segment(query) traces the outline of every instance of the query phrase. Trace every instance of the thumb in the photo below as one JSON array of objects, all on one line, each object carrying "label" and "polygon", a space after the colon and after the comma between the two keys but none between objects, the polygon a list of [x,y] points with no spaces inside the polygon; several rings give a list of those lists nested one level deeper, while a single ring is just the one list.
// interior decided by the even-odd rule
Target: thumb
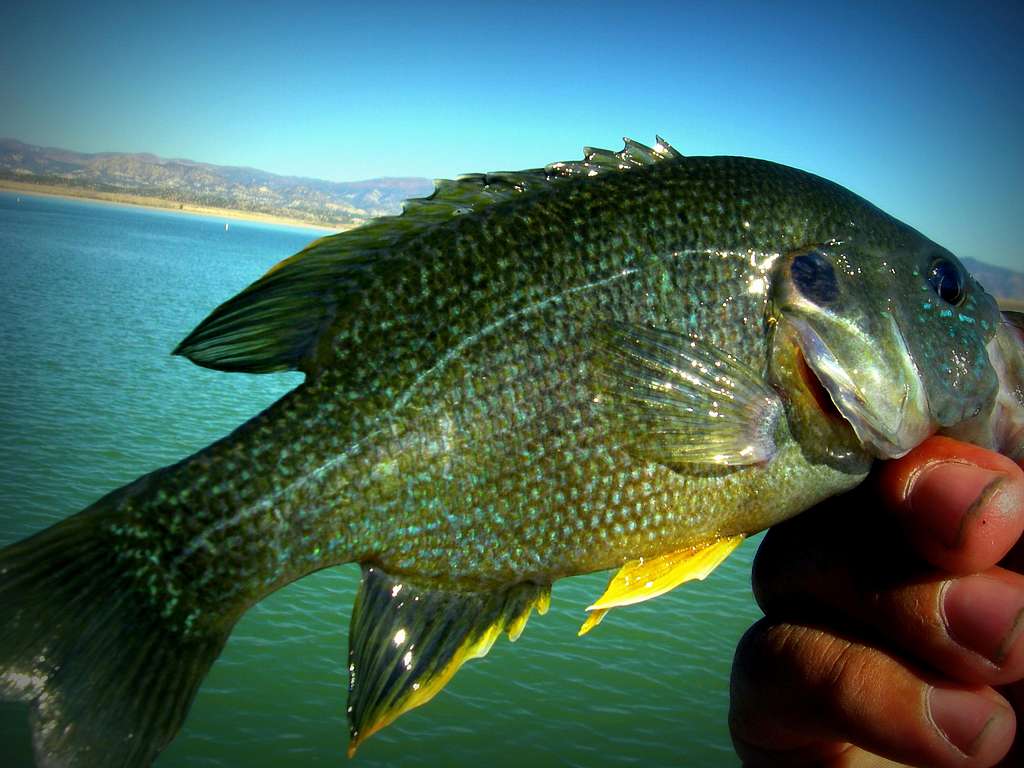
[{"label": "thumb", "polygon": [[877,481],[881,495],[887,507],[901,523],[910,544],[926,561],[948,573],[965,574],[986,570],[996,564],[1014,547],[1024,530],[1024,471],[1010,459],[979,447],[944,437],[931,437],[901,459],[883,463]]}]

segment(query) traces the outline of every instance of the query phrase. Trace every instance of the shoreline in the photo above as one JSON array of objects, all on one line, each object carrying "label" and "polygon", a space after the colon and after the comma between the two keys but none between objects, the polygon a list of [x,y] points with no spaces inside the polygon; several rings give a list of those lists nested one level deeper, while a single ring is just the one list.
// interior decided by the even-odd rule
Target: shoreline
[{"label": "shoreline", "polygon": [[306,220],[271,214],[197,205],[148,196],[101,192],[87,189],[0,179],[0,190],[75,200],[88,200],[105,204],[131,206],[169,212],[296,227],[332,233],[354,228],[351,226],[334,226],[313,223]]}]

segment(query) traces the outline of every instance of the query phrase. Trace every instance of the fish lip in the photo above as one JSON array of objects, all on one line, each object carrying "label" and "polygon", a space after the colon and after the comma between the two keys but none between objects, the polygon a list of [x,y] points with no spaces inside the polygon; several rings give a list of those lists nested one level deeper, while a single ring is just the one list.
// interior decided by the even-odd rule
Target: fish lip
[{"label": "fish lip", "polygon": [[[801,353],[807,366],[828,394],[840,415],[848,422],[865,449],[880,459],[898,458],[908,453],[931,431],[915,421],[911,410],[912,393],[905,387],[897,411],[899,417],[896,423],[885,423],[881,414],[871,406],[859,387],[850,377],[826,342],[807,322],[800,318],[790,318],[796,332]],[[906,350],[906,342],[894,319],[891,324],[898,340]],[[910,361],[912,373],[919,385],[919,397],[924,395],[915,365]]]}]

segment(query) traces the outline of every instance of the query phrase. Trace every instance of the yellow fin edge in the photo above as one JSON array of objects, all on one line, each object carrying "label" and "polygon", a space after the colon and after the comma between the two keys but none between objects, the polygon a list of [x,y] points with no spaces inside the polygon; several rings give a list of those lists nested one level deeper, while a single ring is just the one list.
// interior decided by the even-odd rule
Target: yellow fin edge
[{"label": "yellow fin edge", "polygon": [[613,576],[601,597],[586,609],[589,615],[577,633],[582,636],[598,625],[610,609],[639,603],[661,595],[690,580],[703,580],[735,550],[744,539],[744,534],[717,539],[708,543],[651,558],[641,558],[627,563]]},{"label": "yellow fin edge", "polygon": [[550,585],[542,590],[533,603],[527,604],[520,614],[505,622],[492,624],[474,641],[463,645],[459,651],[443,669],[418,686],[400,705],[382,714],[380,718],[361,731],[357,737],[350,740],[347,750],[347,758],[353,758],[360,744],[375,733],[389,725],[406,712],[427,703],[444,688],[465,661],[486,656],[496,640],[505,631],[513,642],[520,636],[534,607],[541,616],[546,613],[550,605]]}]

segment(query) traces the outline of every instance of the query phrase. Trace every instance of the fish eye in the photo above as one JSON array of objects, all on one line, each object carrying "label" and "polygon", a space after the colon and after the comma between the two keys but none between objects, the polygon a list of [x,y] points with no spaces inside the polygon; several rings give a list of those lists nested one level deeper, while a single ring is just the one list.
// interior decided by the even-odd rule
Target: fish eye
[{"label": "fish eye", "polygon": [[932,263],[928,275],[928,282],[937,295],[946,302],[952,305],[957,305],[964,299],[964,275],[955,263],[944,257],[937,257]]},{"label": "fish eye", "polygon": [[793,283],[803,296],[815,303],[821,305],[833,303],[837,298],[839,291],[833,266],[827,258],[819,251],[810,251],[794,258],[790,270]]}]

